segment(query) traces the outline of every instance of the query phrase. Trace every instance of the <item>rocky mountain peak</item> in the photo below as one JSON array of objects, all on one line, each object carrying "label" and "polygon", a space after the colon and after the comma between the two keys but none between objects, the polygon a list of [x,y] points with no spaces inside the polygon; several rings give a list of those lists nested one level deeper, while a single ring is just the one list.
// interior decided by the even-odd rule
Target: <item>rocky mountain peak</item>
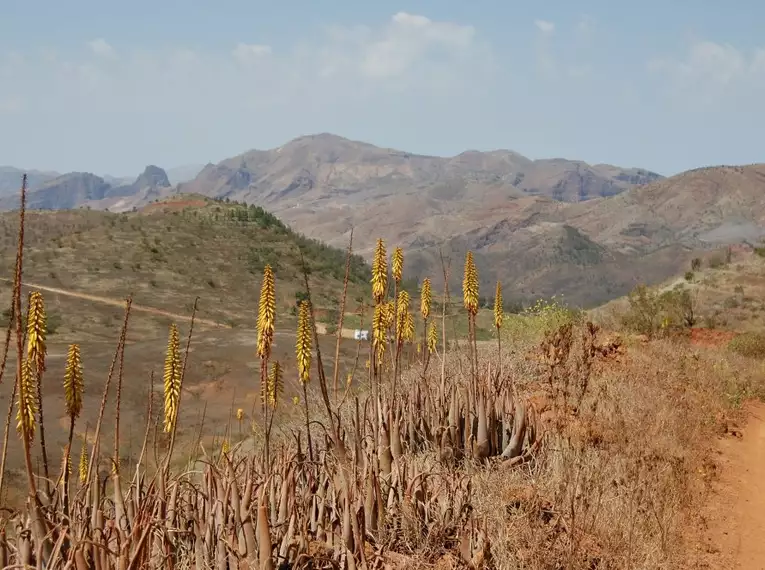
[{"label": "rocky mountain peak", "polygon": [[148,165],[143,172],[136,180],[133,185],[134,187],[138,188],[153,187],[151,188],[164,187],[170,187],[171,185],[167,174],[165,170],[155,165]]}]

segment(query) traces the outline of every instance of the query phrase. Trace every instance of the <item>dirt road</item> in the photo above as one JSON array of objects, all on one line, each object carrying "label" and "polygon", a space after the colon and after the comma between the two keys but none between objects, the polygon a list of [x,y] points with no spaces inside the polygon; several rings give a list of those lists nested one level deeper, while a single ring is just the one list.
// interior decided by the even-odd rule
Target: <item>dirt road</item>
[{"label": "dirt road", "polygon": [[720,476],[706,517],[708,523],[707,550],[719,554],[718,568],[727,568],[739,570],[765,570],[765,403],[754,403],[749,406],[749,420],[742,430],[742,437],[727,437],[720,442],[719,452]]},{"label": "dirt road", "polygon": [[[62,295],[81,299],[122,308],[124,309],[125,305],[125,299],[117,299],[104,297],[46,286],[24,282],[21,283],[24,288],[36,289]],[[131,311],[143,312],[166,317],[178,320],[187,321],[191,321],[191,316],[178,314],[163,310],[144,306],[133,303],[131,307]],[[207,325],[218,328],[227,328],[227,325],[222,324],[215,321],[195,317],[195,323]],[[5,278],[0,278],[0,281],[12,282],[12,280]]]},{"label": "dirt road", "polygon": [[[80,292],[25,282],[21,282],[23,287],[29,289],[36,289],[62,295],[117,307],[125,309],[125,300],[114,298],[98,296]],[[168,317],[175,320],[187,322],[191,320],[191,316],[187,314],[179,314],[155,308],[140,305],[133,303],[130,310]],[[230,328],[230,326],[222,323],[207,319],[196,317],[194,322],[197,324],[207,325],[216,328]],[[354,329],[342,328],[341,337],[354,339]],[[327,335],[327,326],[322,323],[317,323],[317,332],[321,335]],[[275,335],[282,336],[294,336],[295,332],[275,331]],[[0,281],[9,282],[13,280],[6,278],[0,278]]]}]

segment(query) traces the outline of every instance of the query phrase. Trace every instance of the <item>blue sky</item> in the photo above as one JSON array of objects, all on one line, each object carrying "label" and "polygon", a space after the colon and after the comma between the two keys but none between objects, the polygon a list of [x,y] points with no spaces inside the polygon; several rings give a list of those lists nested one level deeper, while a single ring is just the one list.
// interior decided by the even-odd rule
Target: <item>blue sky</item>
[{"label": "blue sky", "polygon": [[303,134],[326,132],[418,153],[453,155],[465,150],[508,148],[533,158],[562,157],[648,168],[666,175],[709,164],[739,164],[763,161],[765,74],[765,2],[740,0],[735,11],[713,0],[685,0],[632,2],[551,0],[541,3],[493,0],[474,2],[447,0],[361,3],[342,0],[265,2],[249,0],[124,2],[3,0],[0,9],[0,165],[133,176],[149,163],[166,167],[218,161],[253,148],[272,148]]}]

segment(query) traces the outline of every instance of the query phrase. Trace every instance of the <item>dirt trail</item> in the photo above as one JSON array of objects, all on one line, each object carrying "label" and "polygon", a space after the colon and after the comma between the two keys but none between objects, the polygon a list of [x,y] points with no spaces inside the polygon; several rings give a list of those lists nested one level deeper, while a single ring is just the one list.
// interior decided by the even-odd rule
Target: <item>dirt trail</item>
[{"label": "dirt trail", "polygon": [[[125,305],[125,300],[98,296],[79,292],[24,282],[21,283],[23,287],[42,290],[57,294],[90,301],[122,308],[124,309]],[[140,305],[133,303],[131,307],[131,311],[143,312],[183,321],[190,321],[192,316],[178,314],[163,310]],[[229,328],[228,326],[211,320],[195,317],[195,323],[207,325],[218,328]],[[12,280],[5,278],[0,278],[1,281],[12,282]]]},{"label": "dirt trail", "polygon": [[[341,329],[341,337],[350,339],[354,339],[355,329],[344,328]],[[320,335],[328,335],[328,328],[326,324],[322,323],[317,323],[316,325],[317,333]],[[334,336],[335,332],[331,334]]]},{"label": "dirt trail", "polygon": [[[63,289],[31,283],[22,282],[22,286],[26,288],[36,289],[62,295],[117,307],[124,309],[126,300],[99,296]],[[131,306],[131,311],[143,312],[156,315],[163,316],[176,320],[188,322],[192,319],[190,315],[179,314],[164,310],[140,305],[133,303]],[[207,325],[216,328],[232,328],[228,325],[211,320],[195,317],[195,324]],[[341,336],[348,338],[354,338],[354,330],[343,328]],[[317,328],[318,335],[327,335],[326,325],[318,323]],[[284,331],[275,331],[274,335],[293,337],[296,333]],[[0,281],[11,282],[13,281],[7,278],[0,278]]]},{"label": "dirt trail", "polygon": [[765,570],[765,488],[765,404],[757,402],[748,406],[748,420],[740,437],[727,437],[720,442],[720,477],[710,504],[708,516],[707,551],[719,554],[722,560],[717,561],[716,567],[740,570]]}]

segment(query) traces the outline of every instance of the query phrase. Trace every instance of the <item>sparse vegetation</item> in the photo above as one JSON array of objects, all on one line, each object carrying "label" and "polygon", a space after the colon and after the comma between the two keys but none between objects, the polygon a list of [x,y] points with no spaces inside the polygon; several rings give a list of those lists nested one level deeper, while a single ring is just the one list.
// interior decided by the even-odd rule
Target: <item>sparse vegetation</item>
[{"label": "sparse vegetation", "polygon": [[668,291],[658,292],[640,284],[628,296],[629,308],[621,318],[622,324],[626,329],[651,338],[658,335],[664,335],[693,327],[697,320],[695,302],[691,293],[687,288],[680,286]]},{"label": "sparse vegetation", "polygon": [[[444,260],[442,292],[434,291],[430,280],[419,289],[419,308],[404,283],[404,251],[395,247],[389,261],[385,241],[378,239],[371,271],[360,282],[371,306],[372,343],[358,346],[354,362],[342,364],[337,334],[334,357],[326,365],[317,329],[315,287],[324,269],[297,246],[298,264],[291,268],[287,250],[279,258],[281,273],[267,263],[262,268],[253,354],[259,360],[248,399],[231,401],[228,425],[203,445],[204,419],[182,434],[190,368],[212,365],[196,358],[197,303],[193,302],[184,344],[177,323],[169,325],[161,387],[162,405],[156,410],[154,376],[150,376],[138,454],[125,451],[123,376],[134,308],[127,295],[120,334],[102,390],[96,426],[82,425],[83,394],[98,389],[77,344],[69,345],[61,388],[49,381],[47,346],[50,320],[41,291],[32,291],[24,307],[20,275],[26,272],[24,191],[10,308],[6,312],[6,356],[15,339],[15,382],[3,384],[10,395],[0,478],[0,497],[26,486],[26,498],[0,513],[0,557],[4,565],[55,568],[294,568],[492,568],[676,568],[684,558],[682,525],[700,501],[693,484],[718,417],[759,389],[759,369],[728,360],[724,351],[699,352],[663,339],[634,351],[557,298],[540,300],[519,314],[504,314],[501,283],[496,283],[493,307],[480,312],[478,271],[471,252],[465,256],[461,312],[450,316],[456,326],[447,327],[447,310],[454,306],[448,289],[450,264]],[[685,287],[660,293],[641,287],[632,292],[627,327],[650,336],[670,326],[692,328],[697,317],[694,297]],[[191,224],[219,215],[238,226],[250,224],[288,234],[263,212],[227,203],[177,215]],[[62,450],[46,448],[42,384],[65,400],[68,444]],[[352,247],[347,248],[339,280],[326,273],[340,302],[329,304],[342,329],[349,284],[367,271],[361,267],[354,278]],[[290,359],[275,352],[276,323],[298,306]],[[25,473],[20,479],[8,465],[9,421],[15,411]],[[288,374],[293,374],[301,393],[286,399]],[[478,335],[482,317],[494,339],[483,344]],[[177,255],[172,246],[158,245],[167,264]],[[75,478],[71,458],[75,438],[80,452]],[[106,423],[114,423],[112,449],[106,440]],[[183,436],[191,443],[182,452],[178,444]],[[167,239],[183,232],[175,224]],[[457,318],[468,331],[456,333]]]},{"label": "sparse vegetation", "polygon": [[[171,312],[182,312],[188,300],[200,295],[206,301],[200,308],[199,318],[225,323],[233,319],[256,319],[253,302],[265,264],[269,264],[285,280],[276,302],[285,309],[294,302],[295,296],[300,290],[301,250],[314,285],[313,302],[319,307],[337,300],[334,291],[343,280],[345,269],[345,255],[343,251],[306,238],[288,228],[275,217],[258,208],[235,203],[225,204],[202,198],[180,196],[176,199],[156,203],[135,213],[113,213],[83,210],[61,211],[31,211],[27,213],[27,257],[30,262],[24,276],[25,282],[46,286],[54,284],[51,274],[56,274],[55,287],[115,299],[122,299],[133,293],[136,303]],[[0,248],[7,253],[0,259],[0,275],[6,277],[13,274],[14,214],[4,212],[0,217],[0,226],[9,232],[6,236],[0,230]],[[360,295],[370,275],[368,266],[358,255],[351,258],[349,277],[349,295]],[[83,307],[83,311],[70,316],[63,325],[67,333],[93,326],[99,320],[92,307]],[[9,303],[10,297],[0,295],[0,303]],[[107,334],[110,328],[92,331]]]},{"label": "sparse vegetation", "polygon": [[738,335],[729,342],[728,347],[730,350],[743,356],[760,359],[765,358],[765,334],[754,332],[747,332]]}]

